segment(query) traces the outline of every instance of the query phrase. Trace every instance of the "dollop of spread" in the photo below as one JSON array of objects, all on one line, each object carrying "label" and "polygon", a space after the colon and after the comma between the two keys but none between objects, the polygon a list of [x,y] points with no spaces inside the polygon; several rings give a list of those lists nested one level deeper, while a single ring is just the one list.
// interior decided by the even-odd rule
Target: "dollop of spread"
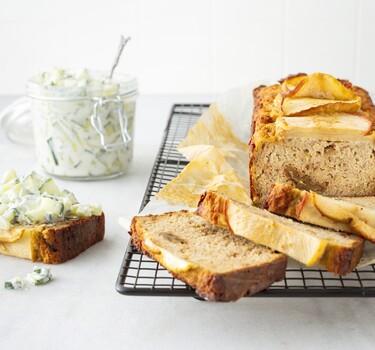
[{"label": "dollop of spread", "polygon": [[79,203],[74,194],[67,190],[60,190],[52,179],[43,177],[34,171],[19,178],[14,170],[10,170],[4,174],[0,187],[0,242],[11,242],[12,238],[7,231],[16,225],[25,225],[50,224],[74,218],[88,217],[94,215],[99,216],[103,213],[99,204],[87,204]]},{"label": "dollop of spread", "polygon": [[56,95],[60,92],[66,95],[69,91],[73,93],[77,96],[112,96],[118,94],[119,88],[119,84],[101,72],[94,72],[85,68],[77,71],[61,68],[56,68],[48,70],[37,72],[29,81],[37,85],[33,88],[36,89],[35,93],[42,96]]}]

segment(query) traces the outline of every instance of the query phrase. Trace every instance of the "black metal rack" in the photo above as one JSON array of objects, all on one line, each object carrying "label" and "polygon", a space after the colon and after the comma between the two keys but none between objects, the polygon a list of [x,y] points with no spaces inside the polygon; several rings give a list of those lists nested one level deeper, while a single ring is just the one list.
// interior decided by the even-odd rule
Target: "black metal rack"
[{"label": "black metal rack", "polygon": [[[347,276],[337,276],[322,269],[305,267],[293,269],[288,268],[284,280],[273,284],[269,289],[254,295],[259,297],[375,297],[375,264],[355,270]],[[183,282],[176,279],[163,267],[156,262],[141,253],[129,241],[116,283],[116,289],[119,293],[127,295],[152,296],[190,296],[197,297],[194,290]],[[208,105],[202,104],[175,104],[172,109],[164,134],[163,140],[153,167],[146,191],[141,206],[140,211],[158,191],[171,180],[178,175],[188,162],[176,149],[177,145],[184,139],[188,131],[195,123]]]}]

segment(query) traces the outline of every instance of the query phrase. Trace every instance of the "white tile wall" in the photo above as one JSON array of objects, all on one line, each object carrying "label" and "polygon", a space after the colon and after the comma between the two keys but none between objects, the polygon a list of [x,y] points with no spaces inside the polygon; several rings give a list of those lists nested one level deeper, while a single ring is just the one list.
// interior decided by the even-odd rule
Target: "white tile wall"
[{"label": "white tile wall", "polygon": [[97,69],[108,69],[117,48],[120,33],[132,36],[119,66],[119,71],[130,72],[138,76],[141,92],[147,94],[214,94],[252,80],[277,79],[291,73],[321,71],[347,78],[371,91],[375,91],[375,0],[365,0],[179,0],[93,0],[89,1],[69,0],[14,0],[0,3],[0,94],[23,94],[26,78],[39,68],[59,65],[76,68],[85,67]]}]

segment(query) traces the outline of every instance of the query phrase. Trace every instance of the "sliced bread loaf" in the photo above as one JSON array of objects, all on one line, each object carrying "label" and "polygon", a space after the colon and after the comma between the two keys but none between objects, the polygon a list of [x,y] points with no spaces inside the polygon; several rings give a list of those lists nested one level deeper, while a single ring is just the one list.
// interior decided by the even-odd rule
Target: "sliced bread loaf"
[{"label": "sliced bread loaf", "polygon": [[335,199],[320,195],[312,191],[300,190],[291,185],[277,183],[272,186],[266,199],[265,208],[270,211],[279,214],[291,217],[303,222],[352,233],[356,234],[374,243],[375,243],[375,208],[372,197],[365,197],[361,199],[361,204],[358,204],[350,198]]},{"label": "sliced bread loaf", "polygon": [[252,242],[244,238],[231,234],[227,229],[218,227],[198,216],[187,211],[180,211],[159,215],[137,216],[133,218],[129,234],[137,248],[157,261],[173,275],[194,288],[199,296],[211,301],[234,301],[246,295],[251,295],[267,288],[274,282],[284,278],[287,261],[287,257],[283,254],[275,252],[270,249]]},{"label": "sliced bread loaf", "polygon": [[217,225],[228,227],[234,234],[239,235],[283,253],[308,266],[319,265],[336,274],[343,275],[350,273],[357,265],[362,255],[363,247],[363,240],[357,236],[325,229],[296,222],[290,219],[273,214],[265,210],[234,201],[216,192],[209,191],[203,194],[197,209],[197,214]]}]

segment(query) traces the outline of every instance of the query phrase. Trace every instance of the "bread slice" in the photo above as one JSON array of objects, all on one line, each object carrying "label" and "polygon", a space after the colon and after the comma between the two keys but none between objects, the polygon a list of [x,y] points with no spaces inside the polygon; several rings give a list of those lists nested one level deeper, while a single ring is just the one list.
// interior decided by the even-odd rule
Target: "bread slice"
[{"label": "bread slice", "polygon": [[188,211],[178,211],[159,215],[137,216],[133,218],[129,234],[137,248],[157,261],[168,270],[171,274],[194,288],[199,296],[211,301],[234,301],[246,295],[251,295],[267,288],[274,282],[284,278],[287,261],[287,257],[270,249],[254,243],[242,237],[232,235],[227,229],[221,228]]},{"label": "bread slice", "polygon": [[[374,129],[375,107],[367,91],[359,87],[353,86],[347,81],[335,81],[339,88],[357,96],[355,106],[360,103],[357,112],[351,111],[337,113],[337,106],[344,106],[349,101],[337,101],[331,104],[332,114],[326,110],[322,113],[313,114],[307,110],[300,114],[288,114],[277,106],[291,94],[287,81],[293,81],[293,77],[283,83],[270,86],[261,86],[254,90],[254,108],[252,120],[252,134],[250,142],[251,154],[249,169],[250,173],[251,197],[256,206],[263,206],[267,194],[272,184],[276,182],[293,184],[299,188],[311,190],[323,195],[335,197],[354,196],[375,196],[375,134]],[[331,94],[326,85],[322,84],[314,91],[318,95]],[[323,101],[310,97],[310,101]],[[300,103],[302,99],[295,98],[295,102]],[[336,80],[330,76],[331,80]]]},{"label": "bread slice", "polygon": [[[362,199],[362,205],[352,202],[350,198],[336,199],[323,196],[311,191],[300,190],[289,184],[281,184],[277,183],[272,186],[266,199],[265,208],[270,211],[279,214],[291,217],[303,222],[352,233],[356,234],[374,243],[375,243],[375,207],[373,203],[373,198],[367,197]],[[367,198],[367,205],[365,204]]]},{"label": "bread slice", "polygon": [[265,210],[234,201],[216,192],[210,192],[203,194],[198,206],[197,214],[217,225],[228,227],[234,234],[239,235],[283,253],[308,266],[319,265],[336,274],[343,275],[350,273],[357,265],[362,255],[363,249],[363,240],[357,236],[325,229],[296,222],[290,219],[273,214]]},{"label": "bread slice", "polygon": [[13,256],[51,264],[58,264],[75,257],[82,252],[103,239],[105,230],[105,220],[103,212],[100,216],[94,216],[67,220],[52,224],[43,224],[32,226],[28,226],[14,225],[11,230],[13,231],[10,237],[16,237],[16,240],[10,242],[0,241],[0,253]]}]

